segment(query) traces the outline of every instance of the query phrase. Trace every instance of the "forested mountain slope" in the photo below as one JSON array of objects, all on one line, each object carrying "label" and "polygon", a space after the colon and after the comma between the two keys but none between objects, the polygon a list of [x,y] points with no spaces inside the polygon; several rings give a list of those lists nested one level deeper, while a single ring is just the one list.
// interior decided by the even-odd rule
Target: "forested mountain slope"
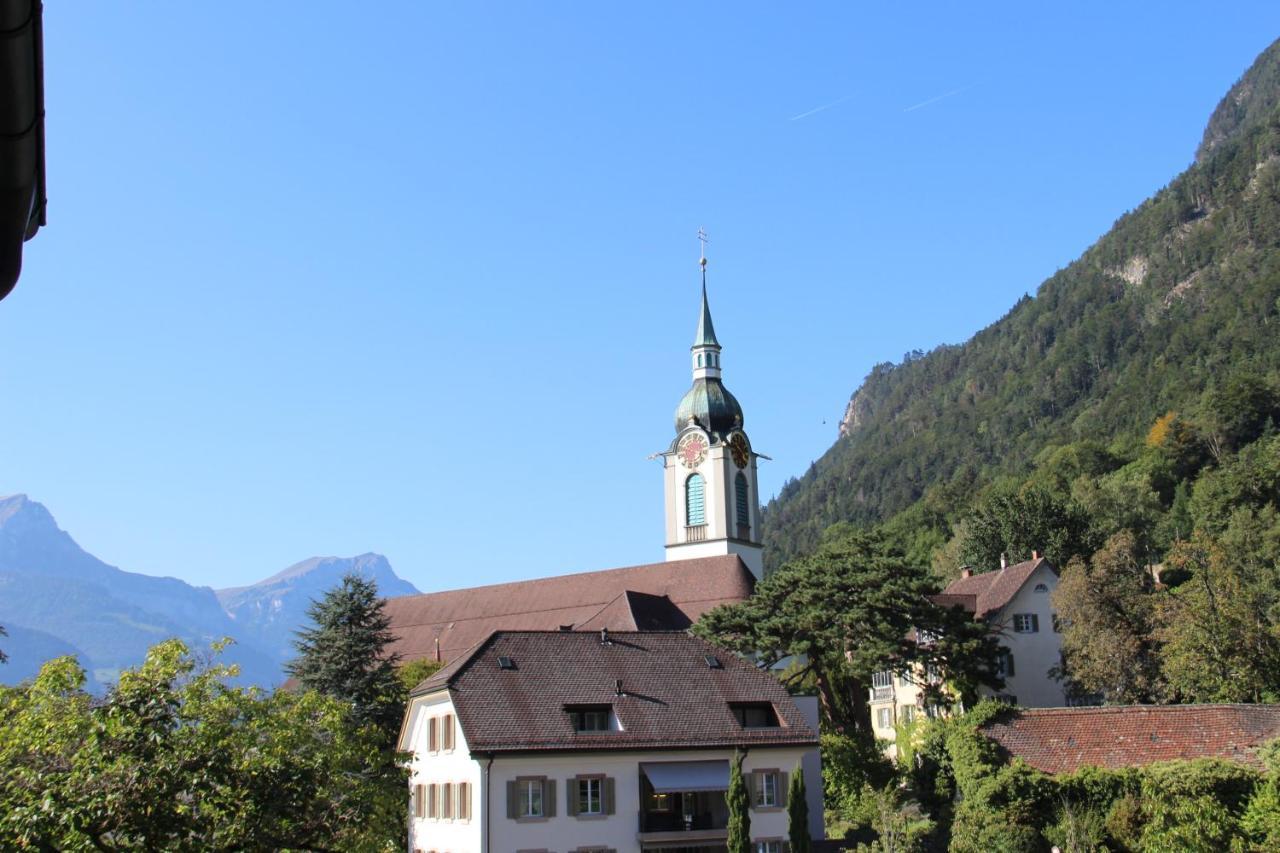
[{"label": "forested mountain slope", "polygon": [[1264,52],[1214,112],[1195,163],[1157,194],[1123,217],[1076,261],[1044,282],[1034,298],[1024,297],[1004,317],[962,345],[942,347],[899,365],[878,364],[853,396],[837,443],[801,477],[788,483],[765,510],[766,562],[772,567],[815,546],[823,530],[836,521],[871,524],[903,513],[954,515],[983,487],[1005,475],[1026,477],[1036,456],[1047,448],[1091,439],[1104,443],[1139,443],[1159,413],[1192,409],[1226,374],[1243,369],[1274,382],[1280,375],[1280,41]]}]

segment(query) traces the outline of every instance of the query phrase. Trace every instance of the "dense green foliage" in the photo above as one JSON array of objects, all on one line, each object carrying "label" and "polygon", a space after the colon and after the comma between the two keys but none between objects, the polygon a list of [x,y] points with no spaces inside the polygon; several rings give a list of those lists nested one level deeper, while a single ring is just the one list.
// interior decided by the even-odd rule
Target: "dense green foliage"
[{"label": "dense green foliage", "polygon": [[387,734],[388,745],[399,728],[407,692],[396,672],[397,659],[383,652],[393,639],[375,581],[354,573],[344,575],[341,583],[312,604],[307,613],[313,626],[299,630],[296,645],[299,655],[286,669],[302,686],[350,704],[354,720],[360,725],[371,724]]},{"label": "dense green foliage", "polygon": [[198,663],[179,640],[169,640],[154,647],[141,667],[123,672],[117,685],[100,701],[84,691],[85,674],[73,657],[49,660],[31,684],[0,690],[0,848],[7,850],[156,850],[197,851],[286,849],[372,851],[397,847],[403,840],[406,770],[387,779],[383,733],[374,727],[355,725],[345,704],[314,692],[270,694],[227,685],[235,667]]},{"label": "dense green foliage", "polygon": [[938,591],[937,581],[926,569],[914,568],[879,535],[833,527],[815,554],[795,561],[762,579],[748,601],[719,607],[704,615],[694,627],[695,632],[768,665],[793,657],[802,662],[788,671],[785,679],[793,684],[811,678],[826,720],[834,732],[862,738],[867,745],[875,743],[866,699],[873,673],[885,670],[906,673],[929,670],[946,674],[946,680],[924,684],[930,704],[947,705],[959,699],[974,700],[980,685],[1002,686],[997,673],[998,639],[963,611],[936,606],[927,596]]},{"label": "dense green foliage", "polygon": [[[845,815],[871,839],[858,848],[871,851],[949,850],[958,853],[1044,851],[1054,844],[1066,853],[1107,850],[1161,853],[1167,851],[1272,850],[1280,837],[1280,769],[1272,759],[1264,771],[1220,760],[1181,761],[1114,770],[1089,767],[1054,777],[1032,769],[1020,760],[1007,761],[995,743],[981,733],[981,727],[1013,712],[1008,708],[988,701],[961,717],[921,721],[914,732],[914,760],[903,763],[899,782],[878,789],[868,786],[845,797]],[[1264,752],[1280,753],[1279,743]]]},{"label": "dense green foliage", "polygon": [[[1239,441],[1239,429],[1252,433],[1259,423],[1233,416],[1232,398],[1253,414],[1262,414],[1243,385],[1228,391],[1223,383],[1231,374],[1248,373],[1253,383],[1275,386],[1280,375],[1280,108],[1280,48],[1272,47],[1250,71],[1242,98],[1228,97],[1214,116],[1212,151],[1128,215],[1071,265],[1052,276],[1001,319],[960,346],[945,346],[899,365],[878,364],[850,402],[857,424],[800,478],[787,484],[765,510],[767,565],[772,569],[817,547],[822,531],[840,520],[862,525],[885,522],[914,562],[924,565],[949,540],[981,491],[1010,476],[1020,480],[1052,449],[1072,448],[1060,464],[1114,469],[1105,457],[1116,448],[1129,457],[1158,413],[1209,410],[1222,417],[1197,450],[1212,458]],[[1096,501],[1148,512],[1151,495],[1135,493],[1123,474]],[[1154,491],[1167,508],[1185,474],[1174,458]],[[1175,517],[1158,535],[1188,534]],[[969,558],[990,561],[992,548],[975,548]],[[1048,541],[1008,545],[1053,548]],[[1061,566],[1070,557],[1050,553]]]},{"label": "dense green foliage", "polygon": [[430,677],[443,666],[443,662],[432,660],[428,658],[421,658],[401,664],[397,670],[397,674],[406,694],[423,681]]},{"label": "dense green foliage", "polygon": [[730,780],[726,795],[728,814],[726,846],[728,853],[752,853],[750,822],[750,794],[742,770],[745,753],[737,751],[730,765]]}]

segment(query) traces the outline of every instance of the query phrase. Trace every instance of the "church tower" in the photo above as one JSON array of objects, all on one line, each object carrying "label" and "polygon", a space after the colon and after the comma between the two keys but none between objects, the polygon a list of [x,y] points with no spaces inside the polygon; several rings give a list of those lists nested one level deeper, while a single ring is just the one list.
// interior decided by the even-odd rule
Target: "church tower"
[{"label": "church tower", "polygon": [[675,413],[675,436],[668,450],[663,453],[666,517],[666,559],[670,561],[736,553],[758,579],[763,578],[763,557],[757,474],[757,457],[744,430],[742,408],[721,382],[721,347],[715,335],[706,290],[706,251],[700,260],[702,276],[702,300],[696,335],[691,351],[693,383],[680,402]]}]

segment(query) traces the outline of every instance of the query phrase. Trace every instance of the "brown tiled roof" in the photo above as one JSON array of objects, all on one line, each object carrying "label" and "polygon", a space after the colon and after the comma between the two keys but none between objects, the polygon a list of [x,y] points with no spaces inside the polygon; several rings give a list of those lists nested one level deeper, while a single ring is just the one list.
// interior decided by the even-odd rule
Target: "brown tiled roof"
[{"label": "brown tiled roof", "polygon": [[1030,766],[1048,773],[1071,772],[1083,766],[1114,768],[1143,765],[1157,761],[1215,757],[1257,766],[1256,747],[1280,736],[1280,705],[1178,705],[1172,706],[1121,706],[1031,709],[1017,711],[1011,719],[984,727],[983,731],[1013,757],[1022,757]]},{"label": "brown tiled roof", "polygon": [[[734,654],[683,632],[608,632],[609,643],[602,642],[600,631],[500,631],[416,687],[414,696],[448,688],[468,746],[473,752],[814,745],[817,739],[779,680]],[[594,734],[575,733],[566,705],[611,705],[623,730]],[[729,702],[772,703],[782,725],[778,727],[743,729],[732,714]],[[498,657],[510,657],[515,669],[502,669]],[[704,657],[716,656],[722,668],[710,668]],[[623,695],[616,695],[620,679]]]},{"label": "brown tiled roof", "polygon": [[956,580],[947,586],[942,595],[948,597],[973,596],[974,606],[969,608],[964,600],[957,600],[946,603],[960,605],[972,610],[977,618],[983,618],[998,611],[1010,602],[1030,576],[1043,564],[1053,568],[1044,558],[1040,557],[998,570],[974,575]]},{"label": "brown tiled roof", "polygon": [[389,649],[406,661],[435,656],[435,640],[439,639],[441,660],[449,661],[498,630],[551,630],[566,626],[631,630],[643,628],[683,629],[716,605],[746,600],[753,589],[754,578],[736,554],[646,565],[387,599],[384,606],[396,639]]}]

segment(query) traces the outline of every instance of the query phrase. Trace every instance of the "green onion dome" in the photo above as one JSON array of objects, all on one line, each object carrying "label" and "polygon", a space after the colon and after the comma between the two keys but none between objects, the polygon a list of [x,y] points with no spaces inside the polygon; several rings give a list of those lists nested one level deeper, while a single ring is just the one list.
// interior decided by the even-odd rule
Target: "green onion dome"
[{"label": "green onion dome", "polygon": [[739,403],[718,378],[701,378],[695,380],[680,402],[675,413],[675,427],[677,434],[688,425],[691,418],[708,433],[726,435],[732,430],[743,426],[743,413]]}]

